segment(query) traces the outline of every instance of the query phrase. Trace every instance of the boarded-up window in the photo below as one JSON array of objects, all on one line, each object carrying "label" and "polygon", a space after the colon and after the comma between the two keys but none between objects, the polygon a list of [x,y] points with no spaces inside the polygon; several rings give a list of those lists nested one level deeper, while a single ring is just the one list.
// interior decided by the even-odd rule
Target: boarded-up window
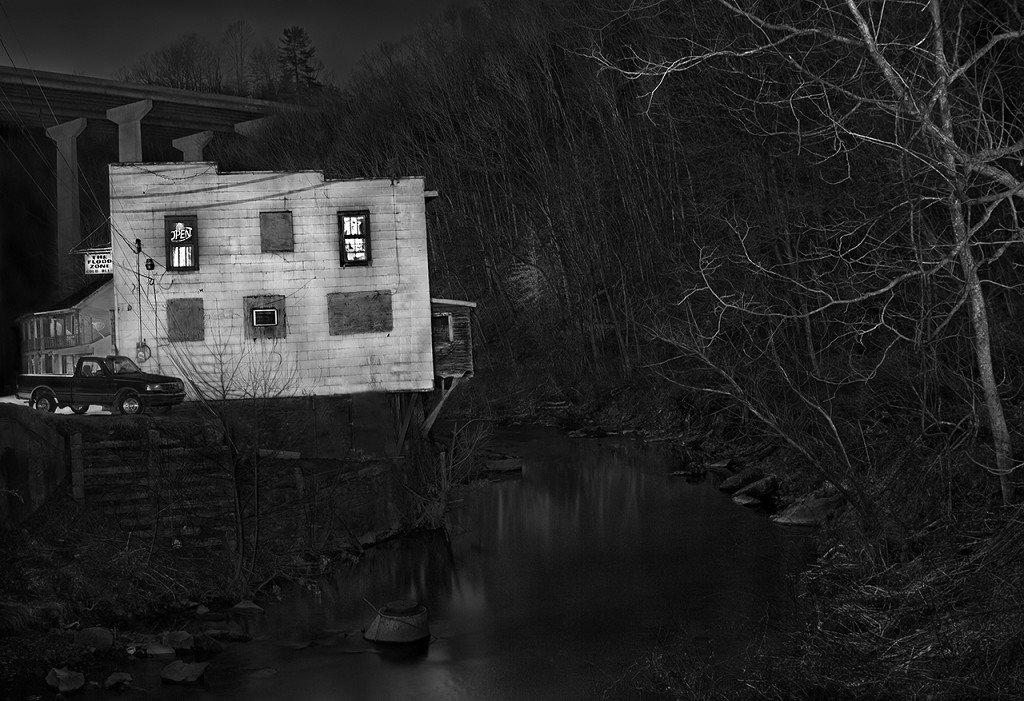
[{"label": "boarded-up window", "polygon": [[166,267],[168,271],[191,271],[199,269],[198,254],[198,234],[197,217],[193,215],[170,215],[165,217],[165,239],[167,259]]},{"label": "boarded-up window", "polygon": [[392,300],[390,291],[374,291],[370,292],[335,293],[327,294],[329,330],[330,335],[391,331],[393,327],[392,308]]},{"label": "boarded-up window", "polygon": [[280,211],[276,212],[260,212],[261,247],[263,252],[285,252],[294,250],[294,243],[292,221],[292,213],[288,211]]},{"label": "boarded-up window", "polygon": [[[247,337],[251,339],[265,339],[286,338],[285,296],[281,295],[254,295],[243,297],[245,325]],[[275,323],[269,323],[275,315],[271,311],[276,311]]]},{"label": "boarded-up window", "polygon": [[204,332],[204,307],[202,298],[180,298],[167,300],[167,338],[169,342],[203,341],[205,337]]}]

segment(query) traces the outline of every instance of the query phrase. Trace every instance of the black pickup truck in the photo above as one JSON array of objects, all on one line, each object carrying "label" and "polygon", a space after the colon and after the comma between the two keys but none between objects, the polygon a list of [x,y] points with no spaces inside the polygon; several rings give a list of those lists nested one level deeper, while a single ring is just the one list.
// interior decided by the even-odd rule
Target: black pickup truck
[{"label": "black pickup truck", "polygon": [[73,375],[41,375],[23,374],[18,377],[17,397],[27,400],[36,410],[54,412],[58,407],[69,406],[75,414],[84,414],[90,405],[114,407],[123,414],[138,414],[148,408],[169,408],[184,400],[184,383],[177,378],[145,373],[128,357],[114,355],[105,357],[87,356],[79,359]]}]

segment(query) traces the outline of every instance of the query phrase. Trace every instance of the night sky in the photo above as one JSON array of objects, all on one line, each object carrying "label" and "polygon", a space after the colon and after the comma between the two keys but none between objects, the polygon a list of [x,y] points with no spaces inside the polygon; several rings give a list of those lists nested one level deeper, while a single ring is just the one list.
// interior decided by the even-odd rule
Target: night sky
[{"label": "night sky", "polygon": [[384,40],[395,40],[415,30],[418,24],[442,12],[453,0],[226,0],[176,0],[170,3],[147,0],[0,0],[0,36],[4,45],[0,52],[0,64],[40,70],[110,78],[119,67],[129,65],[141,56],[170,44],[182,35],[193,32],[211,39],[217,38],[228,24],[241,19],[249,22],[258,38],[269,37],[276,43],[285,27],[296,25],[306,28],[326,69],[322,77],[342,81],[363,53]]}]

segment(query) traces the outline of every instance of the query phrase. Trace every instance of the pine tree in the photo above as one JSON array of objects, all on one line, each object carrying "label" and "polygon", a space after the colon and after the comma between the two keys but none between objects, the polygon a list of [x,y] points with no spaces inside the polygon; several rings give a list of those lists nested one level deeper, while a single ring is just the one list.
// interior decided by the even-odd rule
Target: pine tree
[{"label": "pine tree", "polygon": [[307,33],[302,27],[292,26],[283,31],[278,50],[278,62],[280,67],[282,82],[282,89],[286,92],[298,93],[304,89],[320,85],[317,79],[321,66],[320,62],[315,58],[315,48]]}]

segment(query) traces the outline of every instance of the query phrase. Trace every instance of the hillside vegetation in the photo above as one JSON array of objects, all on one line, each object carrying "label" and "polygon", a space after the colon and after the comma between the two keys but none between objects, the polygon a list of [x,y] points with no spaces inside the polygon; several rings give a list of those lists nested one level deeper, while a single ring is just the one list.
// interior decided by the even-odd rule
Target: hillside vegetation
[{"label": "hillside vegetation", "polygon": [[[828,482],[847,497],[849,510],[823,534],[822,560],[802,581],[809,622],[788,653],[749,666],[751,694],[775,697],[990,697],[1022,693],[1022,566],[1015,468],[1021,451],[1020,207],[1024,202],[1024,127],[1018,107],[1024,21],[1013,2],[784,3],[706,0],[691,3],[491,1],[461,7],[403,42],[380,47],[342,90],[325,94],[317,110],[280,119],[261,138],[216,155],[226,168],[322,169],[333,177],[393,177],[421,173],[441,195],[428,206],[433,294],[479,301],[480,380],[472,411],[507,416],[562,402],[634,425],[679,432],[714,415],[724,438],[754,431],[775,436],[792,456],[790,480],[808,486]],[[642,687],[655,696],[692,696],[682,663],[646,665]]]}]

